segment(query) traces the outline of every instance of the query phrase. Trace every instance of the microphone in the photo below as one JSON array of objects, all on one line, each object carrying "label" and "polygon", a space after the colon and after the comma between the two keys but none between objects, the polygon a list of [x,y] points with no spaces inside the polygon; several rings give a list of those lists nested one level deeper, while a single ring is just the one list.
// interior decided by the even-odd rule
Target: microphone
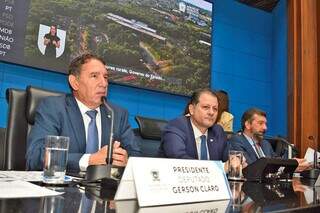
[{"label": "microphone", "polygon": [[288,149],[288,159],[291,159],[292,157],[292,151],[296,152],[297,153],[298,151],[296,147],[283,137],[279,136],[275,136],[275,137],[267,135],[264,135],[263,138],[267,140],[271,140],[280,141],[286,145]]},{"label": "microphone", "polygon": [[[114,111],[110,106],[105,100],[103,97],[103,103],[104,105],[108,110],[111,114],[111,118],[110,131],[109,144],[108,151],[107,155],[106,162],[107,165],[111,165],[112,163],[113,144],[113,140],[114,128],[113,130],[114,122]],[[110,118],[110,115],[108,115],[108,118]]]},{"label": "microphone", "polygon": [[[114,121],[114,111],[110,106],[105,100],[103,96],[101,100],[103,105],[104,106],[105,106],[111,115],[106,116],[110,119],[111,119],[110,130],[109,142],[107,155],[106,160],[106,165],[91,165],[87,167],[86,178],[87,181],[91,182],[99,180],[101,180],[101,187],[104,188],[112,188],[116,184],[114,179],[112,179],[111,171],[112,167],[112,157],[113,149]],[[105,118],[100,118],[103,119]]]},{"label": "microphone", "polygon": [[111,171],[112,167],[112,163],[113,145],[114,125],[114,111],[111,107],[106,101],[104,97],[102,97],[102,102],[103,104],[108,110],[111,114],[111,119],[110,117],[110,115],[108,115],[108,118],[111,120],[110,129],[109,143],[107,156],[106,161],[106,177],[101,179],[101,189],[100,191],[101,195],[106,194],[110,194],[110,190],[114,190],[117,188],[118,184],[116,180],[112,178]]}]

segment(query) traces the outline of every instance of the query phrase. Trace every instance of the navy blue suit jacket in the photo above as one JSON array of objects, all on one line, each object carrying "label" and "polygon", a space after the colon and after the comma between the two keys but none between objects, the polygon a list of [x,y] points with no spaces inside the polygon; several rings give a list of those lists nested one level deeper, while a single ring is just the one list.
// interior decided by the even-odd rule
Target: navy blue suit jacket
[{"label": "navy blue suit jacket", "polygon": [[[246,157],[246,161],[249,165],[250,164],[256,161],[258,158],[253,147],[252,147],[250,143],[247,139],[243,134],[239,134],[241,135],[235,135],[229,140],[230,144],[230,149],[233,150],[242,151],[244,154],[245,159]],[[273,157],[278,157],[274,151],[271,145],[267,140],[263,140],[260,144],[263,151],[266,157],[272,158]]]},{"label": "navy blue suit jacket", "polygon": [[[167,125],[164,129],[162,133],[162,141],[159,150],[159,155],[162,157],[172,158],[187,159],[199,159],[198,156],[194,133],[193,130],[190,119],[190,117],[182,116],[176,119],[169,121]],[[219,160],[226,161],[228,157],[228,153],[229,147],[226,137],[225,133],[220,125],[214,125],[208,129],[208,134],[207,143],[210,159],[211,160]]]},{"label": "navy blue suit jacket", "polygon": [[[41,170],[43,166],[44,144],[44,138],[48,135],[57,135],[70,137],[67,168],[70,171],[79,171],[79,161],[86,149],[86,142],[85,129],[81,113],[76,101],[72,95],[62,95],[64,96],[52,97],[48,97],[42,100],[37,109],[35,115],[35,123],[28,137],[26,158],[27,162],[27,169],[32,170]],[[127,150],[128,154],[132,156],[139,156],[141,152],[137,143],[134,139],[134,134],[128,122],[128,115],[127,111],[109,103],[114,111],[114,140],[121,142],[121,147]],[[108,111],[105,106],[101,105],[100,107],[101,115],[101,126],[102,132],[101,143],[101,147],[109,144],[110,128],[111,120],[108,116]]]}]

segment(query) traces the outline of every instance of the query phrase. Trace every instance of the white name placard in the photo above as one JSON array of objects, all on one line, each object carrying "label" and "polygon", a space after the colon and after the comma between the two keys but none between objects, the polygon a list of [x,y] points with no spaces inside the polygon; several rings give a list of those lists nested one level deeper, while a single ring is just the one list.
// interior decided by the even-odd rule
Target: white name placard
[{"label": "white name placard", "polygon": [[129,160],[114,200],[121,200],[138,198],[139,207],[148,206],[154,206],[172,204],[187,203],[220,200],[227,200],[231,197],[229,185],[223,169],[222,163],[219,161],[207,161],[191,160],[173,159],[147,158],[131,157]]}]

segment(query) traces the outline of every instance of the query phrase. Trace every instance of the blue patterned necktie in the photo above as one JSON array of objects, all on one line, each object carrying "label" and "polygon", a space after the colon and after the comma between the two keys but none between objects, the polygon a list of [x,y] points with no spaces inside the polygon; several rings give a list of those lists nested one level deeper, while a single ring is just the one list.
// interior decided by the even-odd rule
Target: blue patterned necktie
[{"label": "blue patterned necktie", "polygon": [[206,141],[206,137],[207,136],[203,135],[200,137],[201,141],[201,155],[200,160],[208,160],[207,151]]},{"label": "blue patterned necktie", "polygon": [[98,131],[97,128],[96,123],[96,119],[97,111],[95,110],[91,110],[86,112],[86,113],[91,119],[90,124],[89,122],[88,130],[86,148],[86,153],[94,153],[98,151],[99,147]]}]

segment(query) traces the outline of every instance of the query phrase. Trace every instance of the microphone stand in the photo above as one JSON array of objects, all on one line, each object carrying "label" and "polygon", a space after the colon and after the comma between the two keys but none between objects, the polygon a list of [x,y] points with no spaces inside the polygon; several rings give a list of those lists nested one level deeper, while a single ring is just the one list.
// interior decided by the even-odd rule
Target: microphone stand
[{"label": "microphone stand", "polygon": [[113,140],[114,128],[113,129],[114,123],[114,111],[110,106],[105,100],[103,97],[103,103],[104,105],[108,110],[111,114],[111,116],[109,115],[107,116],[111,119],[110,130],[110,135],[109,140],[108,151],[106,161],[106,177],[101,180],[101,194],[107,194],[111,193],[108,191],[114,191],[117,189],[118,183],[115,179],[112,178],[111,174],[112,164],[113,144],[114,144]]},{"label": "microphone stand", "polygon": [[109,140],[108,151],[106,161],[106,165],[92,165],[88,166],[86,176],[87,181],[94,181],[101,180],[101,189],[101,193],[105,193],[102,190],[105,189],[111,189],[113,190],[117,188],[117,182],[116,180],[112,178],[111,174],[112,164],[113,142],[113,136],[114,116],[114,112],[113,110],[105,100],[106,99],[102,98],[102,102],[103,104],[108,110],[111,114],[112,115],[108,115],[108,118],[111,119],[110,130],[110,135]]},{"label": "microphone stand", "polygon": [[[319,171],[318,167],[317,163],[318,164],[317,160],[318,162],[317,150],[318,152],[317,147],[314,151],[314,157],[313,168],[309,170],[303,171],[301,172],[301,176],[306,177],[304,178],[317,179],[320,173],[320,169]],[[316,144],[316,141],[314,137],[313,136],[309,136],[308,139],[311,140],[312,140],[313,144]]]},{"label": "microphone stand", "polygon": [[274,139],[279,140],[287,146],[288,150],[288,159],[292,159],[293,149],[297,152],[297,149],[293,146],[295,145],[293,145],[288,141],[284,138],[279,136]]},{"label": "microphone stand", "polygon": [[[113,140],[114,128],[113,130],[114,122],[114,112],[113,110],[105,100],[104,98],[103,100],[104,106],[108,109],[111,114],[110,134],[109,141],[108,151],[106,160],[107,170],[107,178],[111,178],[112,159],[113,149]],[[108,118],[110,118],[110,115],[108,115]]]},{"label": "microphone stand", "polygon": [[293,149],[296,153],[297,151],[297,150],[295,146],[293,145],[288,141],[284,138],[280,136],[274,137],[268,136],[264,136],[264,139],[269,140],[269,139],[272,140],[276,140],[280,141],[286,145],[288,150],[288,159],[292,159]]}]

